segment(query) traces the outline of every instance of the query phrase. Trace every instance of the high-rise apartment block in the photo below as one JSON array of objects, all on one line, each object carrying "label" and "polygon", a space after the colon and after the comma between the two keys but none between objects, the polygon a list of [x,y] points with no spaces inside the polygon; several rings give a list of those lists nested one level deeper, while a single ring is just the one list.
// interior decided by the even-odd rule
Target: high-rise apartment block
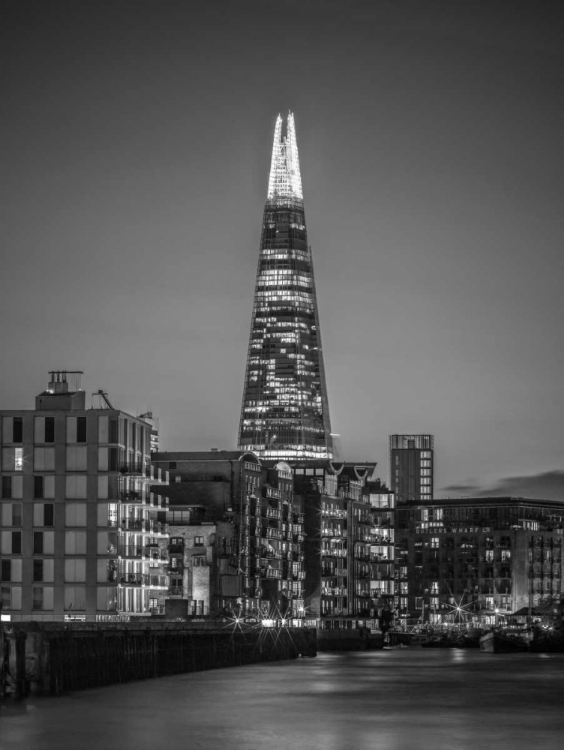
[{"label": "high-rise apartment block", "polygon": [[389,439],[390,449],[390,487],[395,496],[398,505],[408,502],[424,502],[429,501],[433,498],[434,478],[434,439],[432,435],[391,435]]},{"label": "high-rise apartment block", "polygon": [[284,136],[282,117],[278,117],[276,122],[267,200],[265,205],[238,441],[239,449],[252,451],[261,458],[280,460],[310,460],[331,458],[333,453],[311,248],[308,244],[298,152],[293,114],[289,113]]},{"label": "high-rise apartment block", "polygon": [[102,391],[96,392],[97,408],[87,409],[85,393],[80,387],[80,372],[51,371],[48,389],[37,396],[35,410],[1,411],[1,471],[0,578],[2,619],[7,620],[100,620],[147,615],[163,606],[162,595],[168,590],[167,561],[159,550],[159,540],[167,536],[166,525],[156,518],[167,509],[148,489],[159,480],[150,467],[150,426],[142,420],[114,408]]}]

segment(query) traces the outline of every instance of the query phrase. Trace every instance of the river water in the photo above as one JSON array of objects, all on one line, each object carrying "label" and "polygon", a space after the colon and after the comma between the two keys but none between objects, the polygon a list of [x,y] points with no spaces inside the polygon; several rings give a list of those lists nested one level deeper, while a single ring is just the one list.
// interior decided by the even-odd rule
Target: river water
[{"label": "river water", "polygon": [[484,654],[474,650],[407,648],[381,651],[318,655],[312,658],[196,673],[83,691],[56,698],[32,698],[22,702],[8,701],[0,705],[0,749],[5,750],[147,750],[175,748],[221,750],[470,750],[553,750],[564,748],[564,654]]}]

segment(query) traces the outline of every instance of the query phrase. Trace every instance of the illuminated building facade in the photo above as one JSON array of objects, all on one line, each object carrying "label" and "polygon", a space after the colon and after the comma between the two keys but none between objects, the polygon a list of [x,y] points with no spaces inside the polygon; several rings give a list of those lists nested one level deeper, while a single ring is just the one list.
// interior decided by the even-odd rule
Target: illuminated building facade
[{"label": "illuminated building facade", "polygon": [[389,545],[393,543],[392,519],[388,513],[393,503],[385,487],[372,477],[376,464],[372,463],[360,465],[325,461],[294,465],[294,486],[296,495],[303,500],[305,523],[305,597],[306,619],[324,630],[353,628],[359,620],[375,628],[379,608],[388,604],[387,594],[393,587],[393,551],[389,552]]},{"label": "illuminated building facade", "polygon": [[267,199],[264,214],[238,441],[240,450],[252,451],[261,458],[277,460],[309,460],[333,458],[332,443],[311,249],[308,245],[298,153],[293,115],[288,113],[285,136],[281,115],[276,122]]},{"label": "illuminated building facade", "polygon": [[[293,472],[286,462],[270,462],[267,467],[254,453],[238,451],[211,451],[207,452],[161,452],[151,456],[155,464],[170,472],[171,484],[159,490],[169,497],[169,509],[166,518],[171,530],[170,560],[171,598],[188,599],[188,615],[219,615],[227,610],[254,616],[259,615],[304,617],[304,516],[301,501],[293,495]],[[199,570],[191,577],[194,566],[211,566],[209,595],[202,596],[196,592],[204,590],[200,584],[195,588],[194,582],[203,580],[205,571]],[[217,525],[215,547],[205,539],[212,523]],[[202,546],[207,549],[207,560],[203,562],[200,556]],[[198,544],[186,540],[190,536],[201,539]],[[227,523],[233,528],[231,536],[224,530]],[[218,544],[218,539],[226,539],[225,547]]]},{"label": "illuminated building facade", "polygon": [[489,626],[499,624],[503,618],[518,610],[536,606],[544,599],[559,600],[563,593],[563,561],[564,503],[514,498],[483,498],[478,500],[452,500],[422,505],[410,504],[396,509],[396,606],[399,620],[409,625],[417,622]]},{"label": "illuminated building facade", "polygon": [[429,501],[433,498],[434,466],[434,439],[432,435],[390,435],[390,487],[395,496],[398,505],[408,502],[422,502]]}]

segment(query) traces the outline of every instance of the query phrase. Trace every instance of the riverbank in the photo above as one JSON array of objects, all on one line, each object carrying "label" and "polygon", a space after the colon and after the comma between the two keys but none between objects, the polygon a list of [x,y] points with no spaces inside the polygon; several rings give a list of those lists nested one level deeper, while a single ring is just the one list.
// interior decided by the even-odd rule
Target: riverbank
[{"label": "riverbank", "polygon": [[258,625],[241,627],[238,623],[226,623],[223,627],[189,626],[185,623],[160,623],[140,622],[115,625],[74,624],[65,626],[45,623],[16,624],[0,629],[0,697],[22,698],[31,694],[55,695],[71,691],[157,677],[270,661],[294,659],[300,656],[316,656],[316,632],[305,628],[269,628]]}]

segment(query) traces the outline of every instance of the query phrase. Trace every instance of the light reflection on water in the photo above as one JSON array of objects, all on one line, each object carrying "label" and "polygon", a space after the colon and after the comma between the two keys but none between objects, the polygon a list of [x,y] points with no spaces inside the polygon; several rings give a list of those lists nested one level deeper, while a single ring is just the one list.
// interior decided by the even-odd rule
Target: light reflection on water
[{"label": "light reflection on water", "polygon": [[474,650],[440,649],[404,649],[386,651],[320,655],[316,658],[225,669],[78,692],[59,698],[31,699],[20,704],[4,703],[0,709],[0,747],[4,750],[150,750],[161,746],[234,750],[339,750],[351,748],[357,750],[530,750],[531,746],[544,750],[561,749],[563,741],[564,655],[487,655]]}]

